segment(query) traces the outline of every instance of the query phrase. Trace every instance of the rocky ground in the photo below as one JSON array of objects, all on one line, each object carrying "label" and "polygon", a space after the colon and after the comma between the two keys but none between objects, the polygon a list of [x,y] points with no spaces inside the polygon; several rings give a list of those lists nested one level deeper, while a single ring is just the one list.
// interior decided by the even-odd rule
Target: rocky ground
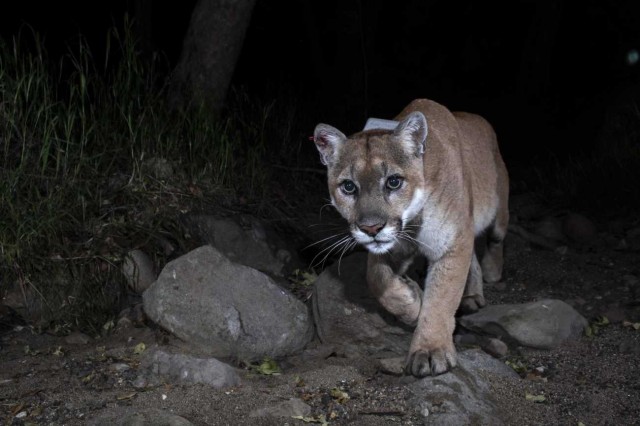
[{"label": "rocky ground", "polygon": [[[36,333],[30,326],[20,325],[6,308],[1,315],[5,326],[0,343],[0,424],[41,424],[64,425],[96,424],[253,425],[352,424],[356,425],[433,424],[603,425],[639,424],[640,413],[640,223],[631,219],[594,223],[567,212],[544,213],[529,195],[512,199],[513,223],[507,242],[504,282],[486,286],[485,295],[489,305],[524,303],[545,299],[564,300],[590,322],[586,334],[548,350],[527,348],[510,342],[508,348],[498,348],[493,359],[481,351],[482,339],[458,338],[462,362],[456,373],[420,380],[398,374],[382,360],[398,354],[355,349],[349,345],[324,344],[316,337],[302,352],[267,363],[228,360],[240,382],[219,388],[203,384],[191,384],[178,380],[145,378],[145,356],[159,346],[181,352],[181,342],[143,317],[139,309],[131,309],[112,331],[96,338],[79,333],[63,336]],[[466,398],[466,388],[471,387],[476,397],[465,420],[450,416],[450,396],[438,393],[442,386],[459,390],[460,399]],[[474,409],[485,414],[474,417]],[[303,300],[310,294],[298,294]]]}]

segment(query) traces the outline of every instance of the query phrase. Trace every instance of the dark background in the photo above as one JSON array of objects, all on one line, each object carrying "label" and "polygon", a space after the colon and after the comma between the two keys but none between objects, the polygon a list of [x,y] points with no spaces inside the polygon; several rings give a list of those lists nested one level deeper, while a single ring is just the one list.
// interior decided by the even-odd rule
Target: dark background
[{"label": "dark background", "polygon": [[[481,113],[495,125],[504,155],[512,166],[520,162],[547,161],[549,154],[561,159],[603,145],[603,128],[610,116],[638,105],[640,65],[629,63],[628,55],[640,46],[640,1],[517,1],[501,2],[417,0],[413,1],[357,0],[257,0],[232,85],[265,102],[273,100],[296,107],[301,124],[310,134],[316,122],[327,122],[348,133],[359,130],[368,116],[391,118],[413,98],[429,97],[453,109]],[[7,41],[26,22],[44,36],[50,58],[65,53],[67,44],[81,34],[87,38],[97,59],[103,56],[107,30],[114,25],[121,27],[125,11],[135,16],[137,1],[71,3],[22,1],[13,4],[11,12],[5,8],[0,19],[1,34]],[[153,48],[165,54],[170,67],[176,63],[195,0],[153,4],[149,20]]]}]

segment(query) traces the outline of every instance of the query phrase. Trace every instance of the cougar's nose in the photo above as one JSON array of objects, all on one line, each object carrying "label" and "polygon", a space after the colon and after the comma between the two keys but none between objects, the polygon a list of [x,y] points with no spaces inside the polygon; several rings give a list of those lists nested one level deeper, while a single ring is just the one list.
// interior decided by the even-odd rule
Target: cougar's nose
[{"label": "cougar's nose", "polygon": [[368,235],[372,237],[375,237],[384,227],[386,223],[377,223],[372,225],[362,224],[358,224],[358,228]]}]

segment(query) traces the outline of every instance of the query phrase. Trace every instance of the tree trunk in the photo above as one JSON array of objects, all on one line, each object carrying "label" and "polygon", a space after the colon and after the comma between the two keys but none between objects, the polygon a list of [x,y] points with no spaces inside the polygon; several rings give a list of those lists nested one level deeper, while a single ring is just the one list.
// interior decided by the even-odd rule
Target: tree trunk
[{"label": "tree trunk", "polygon": [[250,20],[255,0],[198,0],[194,8],[184,41],[180,59],[175,69],[168,95],[170,106],[174,109],[181,109],[204,106],[214,113],[218,113],[224,104],[228,89]]}]

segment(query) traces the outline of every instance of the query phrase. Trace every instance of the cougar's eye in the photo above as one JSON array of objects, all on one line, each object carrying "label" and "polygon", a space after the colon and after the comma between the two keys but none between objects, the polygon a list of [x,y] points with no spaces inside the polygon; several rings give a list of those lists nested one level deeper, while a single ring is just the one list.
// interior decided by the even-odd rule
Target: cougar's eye
[{"label": "cougar's eye", "polygon": [[388,177],[386,184],[387,188],[392,189],[390,190],[395,190],[399,189],[402,185],[403,181],[403,178],[399,176],[395,175]]},{"label": "cougar's eye", "polygon": [[344,180],[341,184],[341,186],[342,190],[345,194],[350,195],[354,194],[356,192],[357,188],[354,182],[350,180]]}]

